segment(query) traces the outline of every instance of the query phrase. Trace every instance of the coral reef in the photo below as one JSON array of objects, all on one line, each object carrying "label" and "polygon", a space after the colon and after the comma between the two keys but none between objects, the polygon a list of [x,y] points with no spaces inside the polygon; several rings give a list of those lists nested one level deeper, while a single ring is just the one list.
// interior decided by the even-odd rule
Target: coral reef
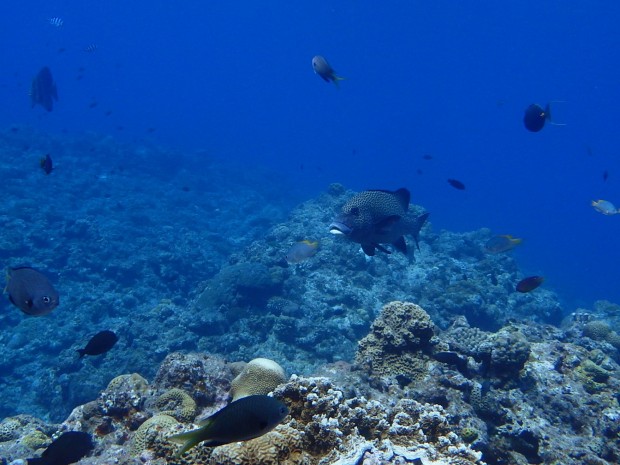
[{"label": "coral reef", "polygon": [[282,367],[276,362],[272,360],[263,358],[256,358],[247,363],[238,375],[232,380],[230,393],[233,401],[251,395],[265,395],[269,393],[279,385],[286,381],[286,376]]},{"label": "coral reef", "polygon": [[197,407],[196,402],[183,390],[176,388],[172,388],[156,399],[155,406],[160,409],[160,413],[157,415],[167,415],[172,417],[181,422],[190,422],[195,418]]},{"label": "coral reef", "polygon": [[427,358],[423,353],[429,351],[431,347],[430,341],[434,333],[433,324],[428,314],[421,307],[412,303],[395,301],[387,304],[383,307],[378,317],[373,323],[369,334],[360,341],[358,351],[356,355],[356,362],[370,373],[381,376],[388,375],[402,375],[420,382],[427,373]]}]

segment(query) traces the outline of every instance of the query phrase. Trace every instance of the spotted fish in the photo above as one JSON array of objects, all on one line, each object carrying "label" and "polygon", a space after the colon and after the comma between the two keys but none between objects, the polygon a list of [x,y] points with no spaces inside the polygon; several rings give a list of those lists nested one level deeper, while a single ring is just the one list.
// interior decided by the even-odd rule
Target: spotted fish
[{"label": "spotted fish", "polygon": [[391,244],[402,253],[408,253],[404,235],[411,235],[418,244],[420,230],[428,218],[429,212],[417,216],[409,210],[410,193],[407,189],[402,188],[395,191],[377,190],[369,190],[358,193],[345,203],[340,213],[328,227],[332,234],[344,235],[354,242],[361,244],[364,253],[372,257],[377,249],[386,253],[390,253],[382,244]]}]

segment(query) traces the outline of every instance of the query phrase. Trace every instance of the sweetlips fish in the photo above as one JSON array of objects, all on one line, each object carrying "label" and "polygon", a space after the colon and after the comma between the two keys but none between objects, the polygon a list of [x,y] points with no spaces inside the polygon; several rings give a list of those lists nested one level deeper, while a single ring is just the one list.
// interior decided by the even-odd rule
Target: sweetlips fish
[{"label": "sweetlips fish", "polygon": [[395,191],[379,190],[367,190],[354,195],[342,208],[341,212],[330,225],[329,229],[332,234],[344,235],[352,241],[360,244],[365,254],[369,256],[374,256],[376,249],[386,253],[391,253],[382,244],[392,244],[396,249],[405,254],[408,253],[404,235],[412,235],[417,246],[418,244],[420,230],[430,214],[426,212],[417,216],[409,211],[410,192],[403,187]]}]

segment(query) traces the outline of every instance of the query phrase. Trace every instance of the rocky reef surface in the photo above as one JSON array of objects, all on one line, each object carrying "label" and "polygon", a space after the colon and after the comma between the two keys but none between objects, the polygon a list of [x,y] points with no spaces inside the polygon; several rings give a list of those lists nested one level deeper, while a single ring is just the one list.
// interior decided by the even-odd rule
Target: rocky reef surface
[{"label": "rocky reef surface", "polygon": [[[592,317],[576,313],[565,320],[563,329],[540,323],[509,323],[494,333],[472,328],[461,315],[447,330],[440,330],[422,307],[412,303],[395,301],[386,304],[357,348],[355,363],[337,362],[323,366],[310,376],[291,375],[271,393],[290,407],[290,415],[274,430],[257,439],[210,448],[199,445],[180,457],[175,456],[178,446],[168,441],[168,436],[194,427],[195,423],[223,407],[229,401],[231,384],[242,367],[218,356],[201,353],[171,353],[165,359],[151,383],[138,374],[122,375],[112,380],[96,399],[76,408],[61,424],[49,424],[25,414],[4,419],[0,424],[0,454],[9,464],[39,454],[61,431],[74,430],[92,433],[96,444],[93,454],[82,459],[79,464],[272,464],[276,465],[349,464],[525,464],[529,463],[610,464],[620,461],[620,422],[618,349],[603,339],[591,338]],[[244,380],[246,390],[261,389],[261,372]]]},{"label": "rocky reef surface", "polygon": [[[61,306],[43,318],[27,317],[10,305],[1,315],[0,360],[0,457],[9,462],[36,456],[62,431],[77,430],[93,434],[97,448],[80,463],[196,463],[353,464],[454,463],[524,464],[528,463],[599,464],[618,463],[620,424],[619,390],[620,306],[602,300],[589,309],[566,309],[545,285],[527,294],[515,292],[515,284],[523,277],[512,254],[486,254],[484,244],[493,235],[486,229],[465,233],[434,231],[430,222],[422,230],[419,251],[408,238],[409,252],[366,256],[358,245],[328,233],[330,220],[353,193],[338,184],[291,210],[275,200],[281,196],[274,184],[207,157],[192,161],[149,145],[123,146],[97,136],[58,140],[22,131],[0,134],[3,161],[0,172],[8,182],[0,219],[2,226],[0,255],[9,267],[26,263],[44,269],[61,292]],[[276,360],[290,377],[272,393],[290,406],[291,413],[284,423],[260,439],[216,448],[197,447],[177,460],[167,436],[186,429],[228,403],[239,362],[258,357]],[[74,350],[100,329],[115,329],[119,343],[103,357],[79,360]],[[294,265],[284,259],[291,245],[304,240],[319,242],[317,253]],[[61,154],[57,169],[47,177],[36,166],[38,156],[48,151]]]}]

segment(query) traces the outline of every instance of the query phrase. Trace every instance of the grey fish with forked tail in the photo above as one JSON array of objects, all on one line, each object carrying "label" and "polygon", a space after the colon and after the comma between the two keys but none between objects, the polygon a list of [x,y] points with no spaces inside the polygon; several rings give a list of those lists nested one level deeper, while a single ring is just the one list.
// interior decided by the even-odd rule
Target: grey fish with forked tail
[{"label": "grey fish with forked tail", "polygon": [[340,213],[328,227],[332,234],[344,235],[354,242],[361,244],[364,253],[372,257],[377,249],[387,253],[391,252],[380,244],[392,244],[396,249],[405,254],[408,253],[404,235],[412,235],[417,246],[419,241],[419,232],[429,216],[427,212],[417,216],[409,210],[410,193],[407,189],[401,188],[395,191],[377,190],[368,190],[357,194],[344,204]]},{"label": "grey fish with forked tail", "polygon": [[212,447],[239,441],[249,440],[263,435],[270,431],[283,421],[289,412],[288,407],[277,399],[264,395],[254,395],[245,397],[233,402],[206,419],[203,423],[201,428],[184,433],[174,435],[168,438],[170,441],[182,444],[181,449],[176,453],[177,457],[203,441],[205,446]]}]

